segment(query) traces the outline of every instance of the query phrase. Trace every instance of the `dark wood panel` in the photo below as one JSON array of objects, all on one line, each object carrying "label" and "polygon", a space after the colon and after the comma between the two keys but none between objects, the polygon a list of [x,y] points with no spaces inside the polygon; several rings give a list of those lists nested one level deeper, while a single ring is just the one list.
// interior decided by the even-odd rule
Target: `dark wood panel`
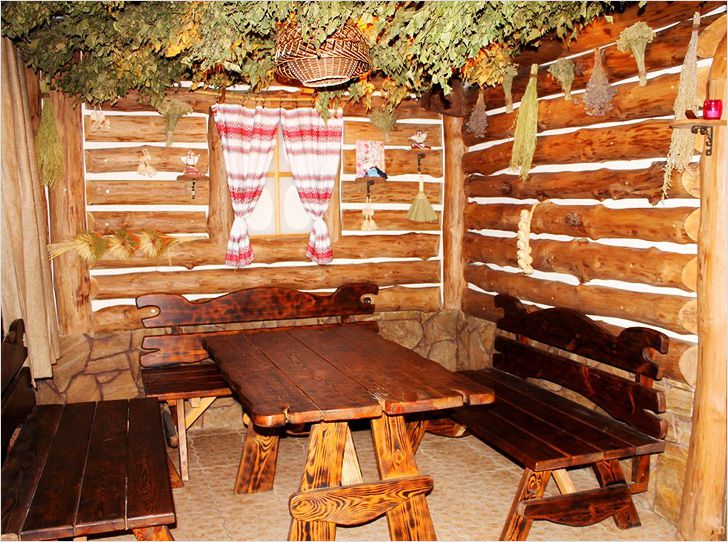
[{"label": "dark wood panel", "polygon": [[175,523],[174,505],[167,467],[167,460],[159,402],[155,399],[133,399],[129,404],[127,511],[127,529],[133,529]]},{"label": "dark wood panel", "polygon": [[138,308],[155,306],[160,310],[157,315],[143,320],[145,327],[161,327],[173,325],[197,325],[201,324],[243,322],[281,319],[372,314],[375,306],[360,301],[363,295],[378,293],[378,287],[371,283],[341,285],[333,294],[316,294],[277,287],[258,287],[236,291],[214,299],[192,302],[179,295],[167,294],[152,294],[139,297],[136,303]]},{"label": "dark wood panel", "polygon": [[88,441],[96,405],[95,403],[78,403],[65,405],[57,431],[57,437],[54,441],[23,527],[21,538],[51,539],[75,536],[74,526],[88,450]]},{"label": "dark wood panel", "polygon": [[518,300],[510,296],[500,295],[496,297],[496,305],[504,310],[504,316],[498,322],[498,328],[583,356],[641,375],[656,379],[662,378],[661,368],[651,360],[650,348],[662,353],[667,353],[669,341],[666,335],[653,329],[632,327],[624,330],[616,337],[589,318],[574,310],[562,308],[545,309],[528,313]]},{"label": "dark wood panel", "polygon": [[35,408],[28,418],[12,452],[2,466],[2,473],[0,477],[2,488],[2,533],[20,534],[29,507],[42,474],[45,463],[53,443],[63,409],[63,405],[48,405]]},{"label": "dark wood panel", "polygon": [[223,374],[241,402],[245,411],[256,425],[263,427],[283,426],[287,423],[303,423],[321,421],[320,412],[317,406],[279,370],[274,368],[264,354],[257,349],[244,334],[212,337],[204,341],[211,358],[215,359]]},{"label": "dark wood panel", "polygon": [[629,487],[624,484],[582,491],[565,495],[549,497],[520,502],[519,513],[530,520],[548,520],[556,523],[574,526],[588,526],[601,521],[633,505]]},{"label": "dark wood panel", "polygon": [[[357,341],[359,348],[353,348],[349,341],[343,342],[338,333],[332,333],[330,329],[322,330],[311,329],[307,330],[289,330],[292,336],[324,355],[329,363],[370,391],[382,390],[382,394],[377,398],[387,414],[401,414],[461,406],[463,402],[462,396],[456,392],[445,393],[414,379],[403,370],[403,363],[386,361],[378,350],[375,356],[364,344]],[[370,337],[370,344],[374,343],[378,336],[372,333]]]},{"label": "dark wood panel", "polygon": [[83,536],[94,533],[102,533],[126,529],[127,432],[128,412],[128,401],[106,401],[98,404],[90,438],[88,456],[76,520],[75,536]]},{"label": "dark wood panel", "polygon": [[22,319],[18,319],[11,323],[7,334],[2,341],[1,354],[2,362],[0,363],[2,386],[2,393],[4,394],[6,389],[24,363],[27,356],[27,349],[24,345],[23,339],[24,335],[24,323]]},{"label": "dark wood panel", "polygon": [[263,352],[268,359],[300,388],[322,412],[322,420],[327,421],[344,421],[369,418],[381,415],[382,411],[380,404],[366,389],[331,365],[317,353],[311,350],[305,342],[300,342],[285,332],[251,334],[248,338],[254,347]]},{"label": "dark wood panel", "polygon": [[500,353],[494,356],[494,367],[512,373],[523,378],[535,378],[544,379],[563,386],[582,395],[602,408],[615,418],[630,424],[649,435],[659,438],[664,438],[667,432],[667,422],[656,416],[652,411],[659,413],[665,411],[665,400],[662,392],[619,377],[611,374],[498,336],[495,347]]},{"label": "dark wood panel", "polygon": [[167,368],[155,368],[143,369],[141,373],[146,395],[168,401],[186,398],[199,397],[201,393],[205,396],[228,396],[232,393],[217,366],[211,363],[191,364]]},{"label": "dark wood panel", "polygon": [[398,366],[402,372],[414,380],[418,381],[442,392],[456,392],[460,394],[464,403],[473,405],[486,404],[493,402],[494,397],[491,389],[477,385],[473,386],[473,382],[469,379],[462,377],[431,360],[424,358],[410,349],[404,349],[399,345],[391,341],[385,340],[378,336],[372,337],[372,331],[358,326],[346,326],[332,331],[335,335],[348,342],[356,349],[372,356],[382,356],[386,358],[399,360]]},{"label": "dark wood panel", "polygon": [[7,447],[10,443],[11,437],[17,427],[19,427],[30,413],[35,404],[35,395],[31,382],[30,367],[23,367],[15,376],[2,396],[2,459],[5,459],[7,452]]}]

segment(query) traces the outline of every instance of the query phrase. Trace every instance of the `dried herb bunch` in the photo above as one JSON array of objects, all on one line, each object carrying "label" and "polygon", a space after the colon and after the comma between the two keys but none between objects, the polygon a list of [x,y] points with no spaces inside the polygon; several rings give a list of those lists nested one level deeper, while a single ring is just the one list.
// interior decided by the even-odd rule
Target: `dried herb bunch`
[{"label": "dried herb bunch", "polygon": [[583,96],[583,103],[586,114],[590,116],[604,116],[613,109],[612,100],[616,92],[610,85],[602,64],[602,53],[601,49],[595,49],[595,63],[592,75],[586,86],[586,90]]},{"label": "dried herb bunch", "polygon": [[636,61],[638,67],[640,86],[646,86],[646,81],[645,53],[647,44],[653,41],[655,33],[646,23],[640,21],[634,24],[622,31],[616,43],[617,49],[622,52],[631,51]]},{"label": "dried herb bunch", "polygon": [[571,101],[571,88],[575,75],[574,62],[569,59],[561,58],[549,67],[548,72],[561,84],[564,95],[564,99],[567,101]]}]

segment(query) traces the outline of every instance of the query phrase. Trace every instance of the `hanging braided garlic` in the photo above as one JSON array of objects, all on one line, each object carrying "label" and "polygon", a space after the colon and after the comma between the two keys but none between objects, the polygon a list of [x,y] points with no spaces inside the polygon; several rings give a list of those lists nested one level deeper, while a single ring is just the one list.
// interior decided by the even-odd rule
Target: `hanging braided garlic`
[{"label": "hanging braided garlic", "polygon": [[527,275],[533,274],[534,270],[532,266],[533,259],[531,255],[532,251],[530,244],[530,237],[531,225],[533,214],[538,202],[537,202],[528,210],[524,209],[520,211],[517,234],[517,259],[519,268]]}]

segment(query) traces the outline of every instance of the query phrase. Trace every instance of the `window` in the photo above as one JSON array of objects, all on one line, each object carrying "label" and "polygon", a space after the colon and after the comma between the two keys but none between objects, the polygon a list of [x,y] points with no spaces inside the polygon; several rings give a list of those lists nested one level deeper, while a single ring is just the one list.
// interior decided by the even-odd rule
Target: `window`
[{"label": "window", "polygon": [[255,209],[247,220],[249,231],[251,237],[268,237],[298,235],[308,234],[312,226],[312,219],[306,212],[301,203],[295,186],[286,154],[281,127],[279,127],[271,168],[268,173],[266,184]]}]

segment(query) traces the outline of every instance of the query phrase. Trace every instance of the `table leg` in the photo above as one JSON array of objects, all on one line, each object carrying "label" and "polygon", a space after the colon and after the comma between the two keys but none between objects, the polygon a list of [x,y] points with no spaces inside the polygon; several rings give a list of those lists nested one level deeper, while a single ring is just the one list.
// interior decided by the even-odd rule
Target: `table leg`
[{"label": "table leg", "polygon": [[[322,422],[312,425],[309,440],[309,449],[303,476],[300,488],[302,492],[337,486],[341,484],[343,460],[348,426],[347,422],[338,422],[332,423]],[[334,540],[336,532],[336,523],[324,521],[307,521],[292,519],[289,535],[289,540]]]},{"label": "table leg", "polygon": [[279,430],[275,428],[261,428],[249,423],[243,445],[243,450],[234,488],[234,493],[253,493],[271,490],[274,482],[279,440]]},{"label": "table leg", "polygon": [[[418,475],[419,471],[416,465],[412,448],[405,421],[403,416],[391,416],[384,415],[371,421],[372,434],[378,467],[382,480],[386,480]],[[412,497],[387,512],[387,518],[391,540],[435,540],[436,537],[427,502],[424,493]]]}]

